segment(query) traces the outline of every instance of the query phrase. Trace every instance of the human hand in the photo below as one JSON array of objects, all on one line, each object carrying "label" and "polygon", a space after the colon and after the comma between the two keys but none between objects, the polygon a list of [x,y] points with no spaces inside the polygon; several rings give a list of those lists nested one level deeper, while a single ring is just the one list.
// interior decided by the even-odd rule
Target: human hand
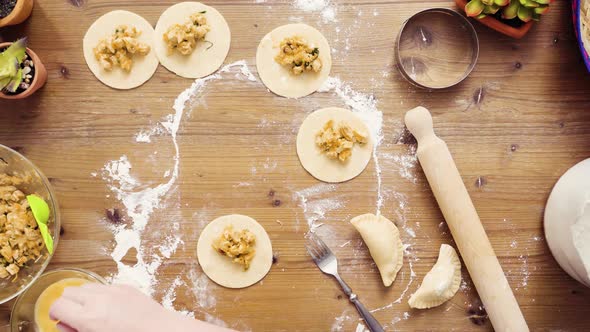
[{"label": "human hand", "polygon": [[229,330],[189,318],[166,309],[133,287],[121,285],[104,285],[92,283],[76,287],[69,287],[65,289],[63,295],[52,306],[50,312],[51,318],[59,321],[58,330],[65,332],[97,332],[101,331],[118,332],[131,332],[190,331],[225,332]]}]

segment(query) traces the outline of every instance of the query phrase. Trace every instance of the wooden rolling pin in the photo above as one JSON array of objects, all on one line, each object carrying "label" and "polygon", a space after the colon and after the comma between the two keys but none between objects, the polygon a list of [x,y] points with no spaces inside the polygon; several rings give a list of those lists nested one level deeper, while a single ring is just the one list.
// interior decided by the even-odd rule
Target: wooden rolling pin
[{"label": "wooden rolling pin", "polygon": [[407,112],[405,119],[406,126],[418,141],[417,155],[423,170],[472,279],[488,314],[495,331],[509,331],[514,332],[529,331],[528,327],[483,227],[466,188],[445,142],[434,134],[432,116],[425,107],[417,107]]}]

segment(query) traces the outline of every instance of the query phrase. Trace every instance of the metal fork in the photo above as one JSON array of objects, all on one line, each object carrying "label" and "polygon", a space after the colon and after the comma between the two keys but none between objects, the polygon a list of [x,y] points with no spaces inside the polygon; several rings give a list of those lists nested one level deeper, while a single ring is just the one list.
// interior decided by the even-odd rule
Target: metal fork
[{"label": "metal fork", "polygon": [[330,249],[327,246],[318,236],[311,232],[308,232],[305,237],[306,241],[305,247],[312,258],[321,271],[332,276],[337,280],[344,292],[355,306],[357,310],[365,322],[371,332],[384,332],[384,330],[380,324],[366,308],[361,303],[358,299],[356,294],[353,293],[351,288],[342,280],[338,273],[338,268],[337,259]]}]

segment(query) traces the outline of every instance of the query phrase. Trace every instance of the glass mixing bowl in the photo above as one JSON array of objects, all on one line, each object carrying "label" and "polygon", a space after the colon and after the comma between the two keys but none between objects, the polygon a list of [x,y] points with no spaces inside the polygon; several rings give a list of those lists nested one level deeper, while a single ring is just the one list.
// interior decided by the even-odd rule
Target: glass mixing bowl
[{"label": "glass mixing bowl", "polygon": [[[59,209],[55,194],[48,180],[35,165],[19,153],[5,146],[0,144],[0,173],[7,173],[11,175],[24,176],[30,176],[31,181],[18,187],[26,194],[36,194],[43,198],[48,204],[50,209],[50,217],[48,223],[50,231],[53,237],[54,245],[54,252],[57,247],[60,231],[60,220]],[[20,294],[36,280],[44,271],[47,267],[52,257],[45,249],[45,254],[40,257],[37,261],[28,264],[19,271],[17,280],[12,278],[4,279],[0,279],[0,304],[8,301],[14,298]]]},{"label": "glass mixing bowl", "polygon": [[13,307],[10,320],[10,332],[36,332],[35,319],[35,306],[38,298],[45,289],[51,285],[61,280],[71,278],[79,278],[87,280],[91,282],[106,284],[105,280],[97,274],[86,270],[74,268],[62,268],[45,273],[35,280],[17,299]]}]

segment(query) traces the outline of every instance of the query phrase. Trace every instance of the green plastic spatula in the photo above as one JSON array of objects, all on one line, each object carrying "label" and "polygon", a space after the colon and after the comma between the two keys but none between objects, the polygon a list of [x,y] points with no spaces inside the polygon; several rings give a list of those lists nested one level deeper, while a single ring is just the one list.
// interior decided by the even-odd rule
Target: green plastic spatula
[{"label": "green plastic spatula", "polygon": [[53,239],[48,229],[48,225],[47,225],[50,213],[49,207],[45,200],[40,197],[36,195],[28,195],[27,198],[33,214],[36,220],[41,234],[43,238],[45,244],[50,254],[53,254]]}]

